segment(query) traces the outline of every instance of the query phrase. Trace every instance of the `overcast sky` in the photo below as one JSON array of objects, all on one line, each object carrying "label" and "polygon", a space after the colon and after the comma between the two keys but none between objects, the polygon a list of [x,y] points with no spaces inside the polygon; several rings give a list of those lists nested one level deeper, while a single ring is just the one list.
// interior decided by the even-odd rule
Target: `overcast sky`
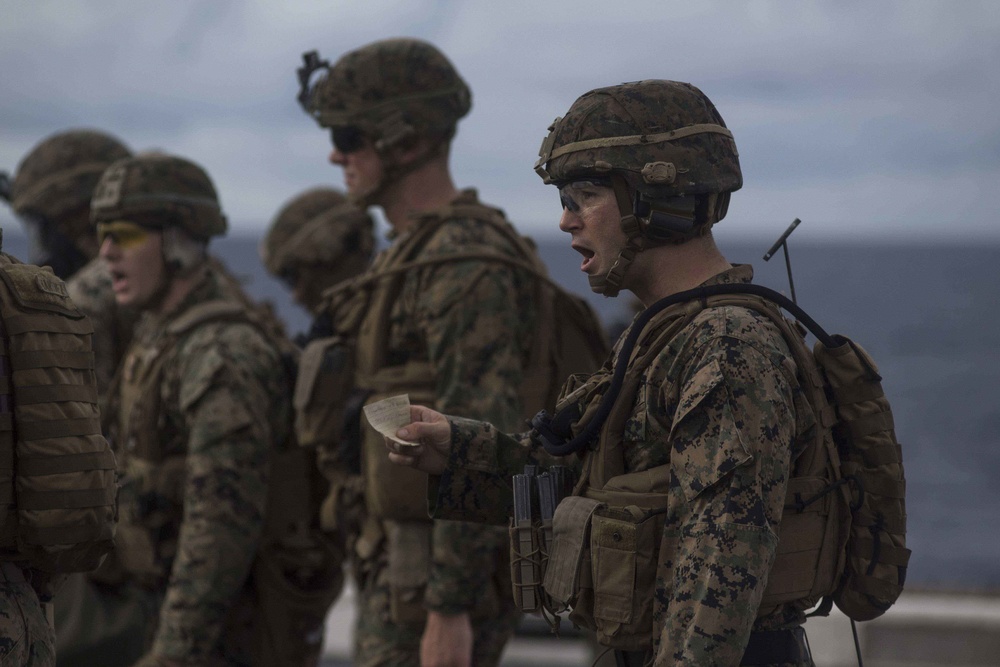
[{"label": "overcast sky", "polygon": [[[645,78],[688,80],[710,95],[734,133],[740,149],[745,185],[733,198],[724,233],[777,236],[795,216],[804,220],[795,237],[1000,239],[996,193],[1000,183],[1000,7],[996,1],[710,1],[589,2],[582,0],[503,2],[332,0],[321,2],[0,0],[0,168],[12,172],[23,155],[44,136],[71,127],[96,127],[116,133],[134,149],[159,148],[195,159],[211,173],[235,231],[258,233],[287,198],[314,184],[342,185],[340,171],[327,163],[328,137],[297,107],[295,70],[305,50],[315,49],[332,61],[345,51],[383,37],[414,36],[432,41],[447,54],[473,89],[473,109],[460,125],[452,156],[457,185],[479,187],[483,199],[501,206],[528,234],[554,232],[560,205],[553,189],[543,185],[531,169],[547,125],[581,94],[596,87]],[[16,225],[8,208],[0,206],[0,226]]]}]

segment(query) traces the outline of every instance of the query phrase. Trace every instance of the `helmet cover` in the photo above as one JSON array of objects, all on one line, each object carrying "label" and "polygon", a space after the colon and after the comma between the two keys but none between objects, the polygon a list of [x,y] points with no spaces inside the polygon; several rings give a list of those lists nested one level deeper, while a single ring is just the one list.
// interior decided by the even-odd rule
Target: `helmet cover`
[{"label": "helmet cover", "polygon": [[209,176],[199,165],[180,157],[156,153],[148,153],[116,162],[104,172],[95,190],[91,206],[91,220],[95,223],[126,219],[153,228],[179,227],[193,238],[203,241],[226,232],[228,223],[221,210],[216,190]]},{"label": "helmet cover", "polygon": [[[107,167],[116,161],[130,156],[131,152],[121,141],[110,135],[96,130],[74,129],[51,135],[34,147],[20,162],[10,188],[10,204],[18,215],[40,219],[42,223],[59,226],[62,234],[71,240],[91,234],[86,215],[96,184]],[[74,215],[82,210],[84,215]]]},{"label": "helmet cover", "polygon": [[374,223],[368,214],[349,203],[343,194],[332,188],[315,188],[306,191],[288,201],[276,215],[260,248],[261,258],[270,273],[278,277],[297,267],[322,264],[335,265],[349,255],[360,255],[367,262],[374,251]]},{"label": "helmet cover", "polygon": [[576,100],[564,116],[556,119],[542,145],[535,168],[545,182],[560,184],[590,175],[617,173],[623,176],[631,187],[651,199],[736,191],[742,186],[742,177],[735,143],[721,116],[707,96],[692,84],[663,80],[645,80],[592,90]]},{"label": "helmet cover", "polygon": [[356,126],[372,139],[380,151],[412,136],[425,136],[451,138],[458,120],[466,115],[471,107],[471,91],[452,64],[436,47],[424,41],[408,38],[396,38],[375,42],[345,54],[318,80],[303,102],[307,110],[323,127]]}]

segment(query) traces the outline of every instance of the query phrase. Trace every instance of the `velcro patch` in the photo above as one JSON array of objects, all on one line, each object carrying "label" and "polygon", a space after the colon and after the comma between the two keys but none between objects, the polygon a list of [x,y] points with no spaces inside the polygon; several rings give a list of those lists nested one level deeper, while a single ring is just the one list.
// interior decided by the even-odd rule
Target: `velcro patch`
[{"label": "velcro patch", "polygon": [[27,264],[11,264],[0,268],[0,277],[7,286],[14,299],[21,307],[38,310],[56,312],[76,318],[83,317],[69,297],[64,283],[47,268],[42,268]]}]

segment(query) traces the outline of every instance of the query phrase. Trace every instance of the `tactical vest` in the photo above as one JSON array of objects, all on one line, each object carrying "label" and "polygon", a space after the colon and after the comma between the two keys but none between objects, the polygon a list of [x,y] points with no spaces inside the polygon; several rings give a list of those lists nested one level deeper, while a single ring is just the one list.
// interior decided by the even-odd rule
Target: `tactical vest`
[{"label": "tactical vest", "polygon": [[[168,324],[154,346],[145,348],[134,342],[119,371],[113,396],[116,422],[109,427],[117,446],[123,453],[123,464],[128,492],[124,498],[118,554],[123,566],[132,578],[151,588],[158,588],[165,584],[178,545],[160,540],[160,532],[183,514],[183,495],[186,477],[187,442],[183,435],[167,442],[164,426],[162,407],[163,373],[168,364],[177,362],[172,353],[181,339],[202,324],[221,321],[246,322],[245,308],[240,304],[224,301],[210,301],[196,305]],[[157,502],[146,502],[145,498],[158,498]]]},{"label": "tactical vest", "polygon": [[[630,360],[624,383],[602,428],[597,448],[585,454],[582,475],[571,497],[559,504],[553,520],[553,541],[547,548],[543,586],[548,608],[557,611],[572,605],[571,621],[596,631],[600,643],[624,650],[649,650],[653,645],[653,599],[670,479],[669,464],[649,470],[627,473],[623,456],[622,437],[645,370],[658,354],[705,307],[740,306],[763,314],[780,330],[796,364],[799,382],[817,421],[802,452],[792,463],[776,556],[759,609],[760,618],[789,603],[803,612],[828,595],[851,617],[861,621],[887,610],[901,590],[909,553],[901,544],[905,525],[900,449],[891,434],[892,416],[876,382],[860,381],[853,368],[835,378],[837,367],[816,360],[858,349],[853,343],[830,348],[818,343],[815,357],[805,346],[802,333],[784,318],[773,302],[751,294],[722,294],[671,305],[649,321]],[[570,386],[560,408],[586,397],[594,397],[579,423],[587,423],[611,382],[607,372],[593,376],[581,387]],[[836,436],[838,427],[852,431],[853,443]],[[856,482],[861,502],[853,495],[848,476]],[[721,292],[734,286],[717,286]]]},{"label": "tactical vest", "polygon": [[92,326],[69,299],[64,283],[48,270],[21,263],[6,255],[0,255],[0,458],[0,560],[22,561],[39,570],[56,573],[93,570],[112,547],[115,527],[116,461],[101,433],[91,347]]}]

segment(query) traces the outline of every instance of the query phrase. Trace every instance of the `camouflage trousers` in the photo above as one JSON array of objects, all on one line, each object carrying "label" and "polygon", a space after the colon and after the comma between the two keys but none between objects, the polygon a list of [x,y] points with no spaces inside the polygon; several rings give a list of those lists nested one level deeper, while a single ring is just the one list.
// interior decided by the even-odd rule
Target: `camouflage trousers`
[{"label": "camouflage trousers", "polygon": [[30,667],[51,667],[55,665],[55,640],[52,629],[47,620],[44,609],[35,592],[27,581],[21,569],[12,563],[0,563],[0,664]]},{"label": "camouflage trousers", "polygon": [[[420,667],[420,647],[425,620],[415,617],[406,623],[393,621],[393,592],[389,582],[386,553],[382,550],[371,559],[353,563],[359,588],[356,623],[353,642],[354,664],[358,667]],[[511,600],[493,617],[472,620],[474,636],[472,666],[477,667],[491,667],[498,665],[504,646],[512,635],[521,615]],[[421,606],[420,591],[415,589],[412,593],[414,606]]]}]

